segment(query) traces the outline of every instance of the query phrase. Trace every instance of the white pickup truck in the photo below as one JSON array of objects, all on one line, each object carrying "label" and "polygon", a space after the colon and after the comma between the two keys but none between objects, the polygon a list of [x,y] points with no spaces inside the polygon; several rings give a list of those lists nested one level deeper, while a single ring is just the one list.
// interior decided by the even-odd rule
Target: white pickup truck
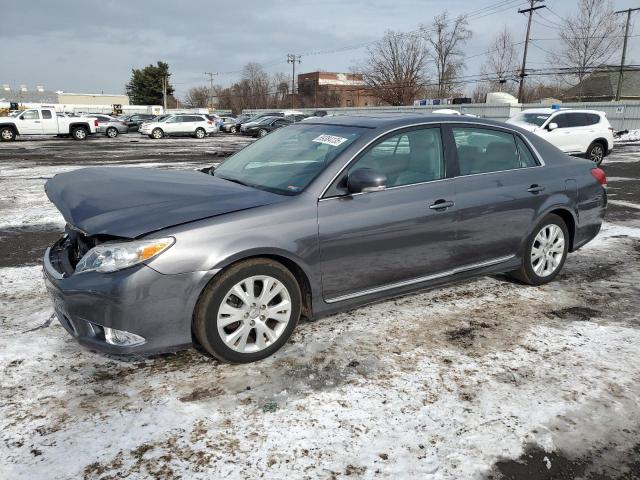
[{"label": "white pickup truck", "polygon": [[10,141],[15,140],[18,135],[55,135],[64,136],[69,135],[76,140],[84,140],[90,135],[94,134],[98,125],[98,119],[91,117],[82,117],[58,116],[54,108],[37,108],[29,109],[13,117],[0,117],[0,141]]}]

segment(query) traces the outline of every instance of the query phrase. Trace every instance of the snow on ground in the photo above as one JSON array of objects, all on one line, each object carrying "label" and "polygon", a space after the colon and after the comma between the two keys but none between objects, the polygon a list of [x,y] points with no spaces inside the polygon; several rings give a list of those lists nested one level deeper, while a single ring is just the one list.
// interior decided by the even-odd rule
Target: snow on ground
[{"label": "snow on ground", "polygon": [[[27,265],[0,268],[0,390],[0,439],[3,449],[0,478],[22,479],[131,478],[368,478],[479,479],[493,473],[497,460],[519,458],[530,443],[575,459],[594,457],[611,446],[620,456],[638,444],[640,426],[640,224],[626,221],[606,224],[597,239],[569,257],[561,275],[552,284],[535,288],[513,283],[501,277],[482,278],[386,301],[298,326],[290,342],[273,357],[252,365],[223,365],[192,350],[169,355],[123,361],[89,352],[76,344],[56,321],[48,323],[52,311],[42,283],[40,267]],[[43,178],[79,165],[43,163],[8,163],[1,164],[0,195],[10,192],[9,208],[0,204],[0,224],[14,226],[39,223],[31,210],[52,216],[46,222],[61,222],[48,208],[42,189]],[[125,163],[166,168],[202,168],[201,162],[185,159],[174,162],[146,158]],[[588,466],[599,473],[625,473],[625,463],[614,456],[608,462]],[[620,164],[618,176],[629,178],[630,164]],[[551,454],[539,467],[557,469]],[[633,182],[619,182],[620,190]]]},{"label": "snow on ground", "polygon": [[616,142],[640,141],[640,129],[634,129],[636,130],[631,130],[615,139]]}]

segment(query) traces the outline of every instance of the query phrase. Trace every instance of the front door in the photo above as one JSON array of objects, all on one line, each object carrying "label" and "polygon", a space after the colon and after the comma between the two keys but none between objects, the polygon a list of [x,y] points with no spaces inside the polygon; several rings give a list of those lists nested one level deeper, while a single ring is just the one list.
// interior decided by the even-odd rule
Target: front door
[{"label": "front door", "polygon": [[40,114],[38,110],[32,109],[34,110],[25,110],[22,114],[18,116],[18,121],[17,126],[20,134],[42,134],[43,132]]},{"label": "front door", "polygon": [[[411,129],[385,137],[370,147],[351,164],[328,191],[328,196],[320,200],[318,206],[318,218],[322,271],[323,296],[328,302],[365,294],[368,290],[381,291],[393,288],[397,283],[417,280],[446,271],[452,266],[452,243],[456,228],[452,179],[446,178],[445,159],[440,129],[431,127]],[[387,176],[386,190],[351,195],[341,190],[345,184],[348,173],[362,168],[375,169]]]}]

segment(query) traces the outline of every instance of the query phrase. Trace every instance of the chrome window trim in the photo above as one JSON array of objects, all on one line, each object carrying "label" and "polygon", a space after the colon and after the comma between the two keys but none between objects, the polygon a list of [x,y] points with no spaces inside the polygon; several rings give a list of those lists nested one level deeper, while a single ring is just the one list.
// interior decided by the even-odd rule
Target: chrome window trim
[{"label": "chrome window trim", "polygon": [[455,274],[480,268],[499,264],[515,258],[515,255],[509,255],[482,262],[466,265],[438,273],[409,280],[397,282],[353,293],[331,298],[325,300],[326,303],[334,303],[372,294],[378,293],[402,287],[450,276]]},{"label": "chrome window trim", "polygon": [[[466,122],[458,120],[448,121],[439,121],[423,122],[400,126],[384,132],[374,138],[355,153],[332,178],[324,188],[318,198],[319,201],[336,198],[341,198],[341,196],[333,197],[324,197],[327,191],[335,181],[354,160],[357,157],[366,149],[382,137],[396,131],[408,128],[426,126],[431,126],[436,127],[440,125],[451,124],[458,124],[472,127],[477,126],[494,128],[499,130],[501,129],[520,136],[532,150],[539,164],[538,166],[498,171],[466,175],[459,175],[456,177],[451,177],[433,181],[438,181],[475,175],[482,175],[515,170],[519,170],[544,167],[546,164],[537,150],[527,137],[505,124],[505,126],[476,122]],[[396,187],[391,187],[390,189],[416,185],[423,183],[431,183],[431,181],[405,185]],[[376,192],[367,192],[370,193],[378,193]]]}]

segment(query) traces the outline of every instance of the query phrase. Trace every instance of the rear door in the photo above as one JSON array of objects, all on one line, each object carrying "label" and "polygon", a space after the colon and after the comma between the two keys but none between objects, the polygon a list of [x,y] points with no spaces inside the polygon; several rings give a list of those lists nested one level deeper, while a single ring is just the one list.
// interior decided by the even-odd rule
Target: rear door
[{"label": "rear door", "polygon": [[56,112],[52,109],[41,109],[41,117],[42,132],[45,134],[58,134],[58,121]]},{"label": "rear door", "polygon": [[[399,282],[416,282],[426,280],[430,276],[441,274],[451,268],[456,226],[452,179],[447,177],[443,144],[439,127],[421,127],[387,135],[364,151],[338,178],[318,204],[318,221],[322,268],[323,297],[329,302],[391,289]],[[344,188],[347,173],[362,168],[372,168],[387,175],[387,189],[380,191],[349,195]]]},{"label": "rear door", "polygon": [[561,150],[566,153],[572,153],[580,151],[579,140],[582,133],[579,128],[581,123],[582,118],[581,114],[567,112],[558,114],[550,119],[547,123],[556,123],[559,127],[551,131],[546,132],[545,139]]},{"label": "rear door", "polygon": [[41,121],[41,117],[39,111],[35,109],[31,109],[25,111],[18,116],[17,127],[20,134],[42,134],[43,130]]},{"label": "rear door", "polygon": [[537,214],[550,192],[557,188],[556,183],[562,184],[563,179],[559,179],[552,185],[544,172],[544,168],[535,157],[527,143],[516,133],[496,127],[483,127],[458,124],[451,127],[457,155],[458,175],[454,181],[458,226],[456,244],[456,261],[464,266],[482,263],[499,263],[518,253],[521,243],[528,233]]}]

